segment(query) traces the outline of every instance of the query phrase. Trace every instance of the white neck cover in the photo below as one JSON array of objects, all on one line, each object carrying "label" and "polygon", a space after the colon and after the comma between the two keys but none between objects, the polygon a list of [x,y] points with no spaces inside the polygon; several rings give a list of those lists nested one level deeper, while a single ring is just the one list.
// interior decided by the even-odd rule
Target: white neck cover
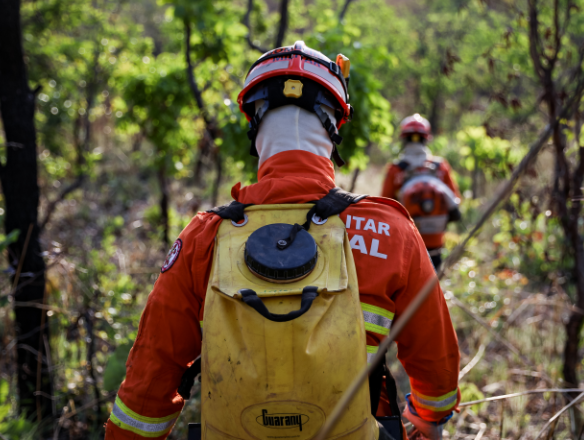
[{"label": "white neck cover", "polygon": [[[259,157],[259,167],[269,158],[280,152],[292,150],[298,150],[307,151],[322,157],[330,158],[333,147],[332,141],[317,116],[313,113],[294,105],[289,105],[267,111],[262,119],[256,139],[256,146]],[[322,106],[329,116],[332,123],[336,123],[333,110]],[[256,101],[256,111],[263,104],[263,100]]]},{"label": "white neck cover", "polygon": [[422,166],[426,160],[431,158],[431,154],[429,149],[422,143],[417,143],[411,142],[406,144],[406,145],[399,157],[399,161],[405,161],[409,163],[411,167],[416,168]]}]

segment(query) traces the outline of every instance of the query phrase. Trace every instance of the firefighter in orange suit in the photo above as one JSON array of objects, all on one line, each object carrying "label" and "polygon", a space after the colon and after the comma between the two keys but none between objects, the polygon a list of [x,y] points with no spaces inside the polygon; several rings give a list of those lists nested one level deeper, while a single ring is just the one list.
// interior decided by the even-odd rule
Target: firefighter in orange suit
[{"label": "firefighter in orange suit", "polygon": [[459,211],[460,195],[458,187],[451,175],[451,170],[447,161],[443,158],[432,155],[426,144],[431,138],[431,127],[429,122],[417,113],[404,119],[400,125],[400,136],[404,142],[404,146],[400,155],[396,161],[389,166],[382,191],[382,196],[399,200],[409,212],[420,232],[436,269],[441,265],[441,249],[444,244],[444,232],[449,221],[459,221],[461,216]]},{"label": "firefighter in orange suit", "polygon": [[[258,183],[243,187],[238,183],[231,190],[234,199],[245,204],[294,204],[309,203],[322,198],[335,188],[335,172],[331,157],[341,162],[335,146],[341,139],[336,130],[352,116],[346,93],[346,78],[341,81],[338,68],[323,55],[296,41],[295,45],[264,54],[251,69],[239,98],[240,106],[250,121],[253,154],[259,157]],[[183,373],[200,354],[204,326],[205,294],[209,280],[215,240],[222,218],[212,212],[199,212],[182,232],[169,253],[147,302],[133,347],[127,361],[127,375],[120,388],[106,428],[106,440],[122,440],[167,437],[183,408],[184,400],[177,392]],[[391,199],[368,197],[350,206],[339,215],[346,226],[356,266],[360,296],[367,334],[366,349],[368,359],[376,353],[381,340],[389,334],[392,320],[400,316],[434,272],[423,242],[412,221],[401,205]],[[410,377],[411,389],[405,415],[421,433],[433,440],[441,438],[443,423],[450,417],[460,398],[458,389],[459,355],[457,339],[441,289],[437,286],[397,339],[398,357]],[[281,101],[282,88],[274,85],[289,77],[304,84],[303,94],[307,101],[294,101],[294,82],[286,85],[293,98]],[[389,415],[388,402],[381,402],[377,415]],[[338,58],[336,65],[342,68],[343,60]]]}]

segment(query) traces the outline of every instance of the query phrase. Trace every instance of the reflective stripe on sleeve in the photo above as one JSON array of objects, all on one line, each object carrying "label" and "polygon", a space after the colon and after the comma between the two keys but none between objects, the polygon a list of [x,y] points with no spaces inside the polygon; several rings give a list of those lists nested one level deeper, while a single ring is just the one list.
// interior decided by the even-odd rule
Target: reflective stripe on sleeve
[{"label": "reflective stripe on sleeve", "polygon": [[173,414],[162,418],[152,418],[143,416],[136,413],[127,407],[117,395],[110,419],[113,423],[122,429],[130,431],[143,437],[152,438],[161,436],[165,434],[171,429],[179,415],[179,411]]},{"label": "reflective stripe on sleeve", "polygon": [[457,400],[458,388],[444,395],[436,397],[426,396],[419,393],[412,389],[412,396],[414,399],[415,406],[436,412],[447,411],[453,409]]},{"label": "reflective stripe on sleeve", "polygon": [[368,345],[366,346],[367,354],[367,363],[369,364],[372,360],[375,355],[378,351],[378,347],[376,346],[372,346]]},{"label": "reflective stripe on sleeve", "polygon": [[363,311],[366,330],[385,336],[389,334],[394,315],[395,314],[382,308],[364,303],[360,303]]}]

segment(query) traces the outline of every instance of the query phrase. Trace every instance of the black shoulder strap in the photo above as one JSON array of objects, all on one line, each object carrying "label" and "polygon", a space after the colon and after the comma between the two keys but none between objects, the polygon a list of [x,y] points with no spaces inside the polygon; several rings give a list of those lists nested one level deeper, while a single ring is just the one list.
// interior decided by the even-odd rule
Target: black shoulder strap
[{"label": "black shoulder strap", "polygon": [[[369,196],[367,195],[361,195],[348,192],[338,187],[335,187],[329,191],[329,193],[321,199],[315,202],[314,206],[307,215],[307,222],[309,224],[315,214],[322,219],[326,219],[331,216],[339,214],[352,205]],[[305,223],[305,229],[308,229],[307,225]]]},{"label": "black shoulder strap", "polygon": [[384,365],[384,372],[386,376],[386,388],[389,400],[390,406],[391,411],[393,416],[400,416],[400,411],[398,403],[397,387],[395,379],[393,377],[389,368],[387,365]]},{"label": "black shoulder strap", "polygon": [[[315,214],[322,219],[327,219],[327,218],[341,213],[352,204],[356,203],[369,196],[356,194],[345,191],[338,187],[335,187],[326,195],[321,199],[314,202],[314,206],[307,215],[307,221],[303,226],[308,229],[313,216]],[[206,212],[218,214],[222,219],[229,219],[238,222],[244,219],[244,210],[254,204],[246,204],[236,201],[232,201],[227,204],[210,209]]]},{"label": "black shoulder strap", "polygon": [[374,371],[372,371],[369,377],[369,384],[370,400],[371,412],[374,417],[377,413],[381,394],[384,370],[384,366],[381,362]]},{"label": "black shoulder strap", "polygon": [[372,414],[376,415],[381,395],[381,391],[383,384],[383,377],[385,374],[385,383],[391,411],[391,415],[394,416],[401,417],[397,392],[397,386],[395,380],[392,375],[391,372],[385,363],[380,363],[377,368],[373,371],[369,377],[369,385],[371,409]]},{"label": "black shoulder strap", "polygon": [[244,204],[237,201],[232,201],[222,206],[214,207],[206,212],[218,214],[222,219],[229,219],[237,223],[244,219],[244,209],[254,204]]},{"label": "black shoulder strap", "polygon": [[180,385],[177,390],[178,394],[186,400],[188,400],[190,397],[191,390],[194,384],[195,379],[201,372],[201,357],[199,356],[187,370],[183,374]]},{"label": "black shoulder strap", "polygon": [[397,166],[403,171],[405,171],[410,165],[408,161],[403,160],[399,162],[398,161]]},{"label": "black shoulder strap", "polygon": [[[309,230],[314,214],[324,220],[334,215],[339,214],[352,204],[356,203],[369,196],[355,194],[345,191],[338,187],[329,190],[329,193],[321,199],[314,202],[314,206],[309,211],[306,217],[306,221],[303,225],[295,224],[292,229],[289,237],[284,240],[285,244],[279,245],[280,249],[284,249],[291,245],[300,229]],[[212,209],[207,211],[218,215],[224,219],[229,219],[237,223],[244,219],[244,210],[253,204],[244,204],[237,201],[233,201],[229,203]]]}]

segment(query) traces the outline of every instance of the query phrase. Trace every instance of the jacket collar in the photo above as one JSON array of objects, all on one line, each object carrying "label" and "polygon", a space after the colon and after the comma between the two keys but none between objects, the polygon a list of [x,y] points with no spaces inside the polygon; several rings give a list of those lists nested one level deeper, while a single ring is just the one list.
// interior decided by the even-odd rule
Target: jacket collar
[{"label": "jacket collar", "polygon": [[332,162],[328,159],[309,152],[297,151],[286,151],[276,154],[265,161],[258,171],[258,183],[241,188],[241,183],[236,184],[232,189],[231,194],[234,199],[242,203],[263,204],[290,203],[307,203],[320,199],[336,186],[334,178],[335,174]]}]

